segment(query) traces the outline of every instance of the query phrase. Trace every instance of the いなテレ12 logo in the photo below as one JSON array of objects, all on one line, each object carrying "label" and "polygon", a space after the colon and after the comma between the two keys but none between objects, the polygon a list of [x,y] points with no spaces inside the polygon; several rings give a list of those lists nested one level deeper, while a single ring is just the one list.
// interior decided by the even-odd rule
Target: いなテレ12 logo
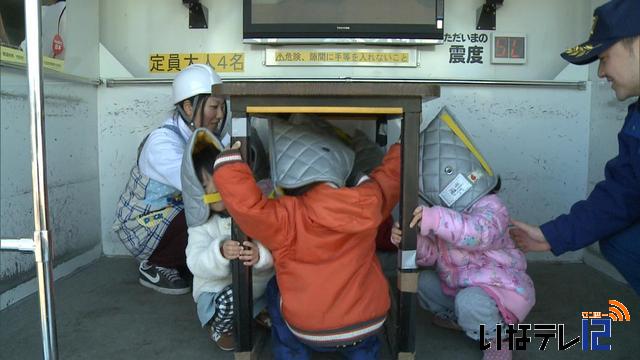
[{"label": "\u3044\u306a\u30c6\u30ec12 logo", "polygon": [[612,322],[616,322],[631,321],[630,314],[626,306],[622,303],[616,300],[609,300],[609,313],[596,312],[594,311],[582,312],[582,351],[595,350],[600,350],[611,351],[611,344],[604,344],[599,341],[612,337]]}]

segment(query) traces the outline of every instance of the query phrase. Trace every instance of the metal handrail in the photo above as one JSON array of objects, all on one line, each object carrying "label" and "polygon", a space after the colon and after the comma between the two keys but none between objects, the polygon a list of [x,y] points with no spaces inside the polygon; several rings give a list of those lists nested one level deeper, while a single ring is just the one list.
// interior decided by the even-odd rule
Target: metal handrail
[{"label": "metal handrail", "polygon": [[[99,86],[103,83],[101,79],[95,79],[66,73],[62,73],[57,71],[44,69],[45,78],[49,78],[63,80],[65,81],[78,83],[87,84],[95,86]],[[0,66],[20,70],[27,70],[27,65],[0,61]]]},{"label": "metal handrail", "polygon": [[32,238],[23,238],[19,239],[0,239],[0,250],[14,251],[27,252],[34,252],[34,242]]},{"label": "metal handrail", "polygon": [[[353,78],[349,77],[329,78],[279,78],[257,77],[224,77],[223,82],[397,82],[418,83],[436,85],[467,86],[506,86],[529,87],[549,87],[572,88],[580,90],[586,90],[586,81],[566,81],[544,80],[473,80],[451,79],[424,79],[412,78],[406,79],[398,78],[394,79],[384,78]],[[131,86],[140,85],[170,85],[174,79],[168,78],[111,78],[104,80],[106,87]]]},{"label": "metal handrail", "polygon": [[31,131],[32,175],[34,226],[35,231],[32,239],[1,239],[0,244],[0,250],[12,250],[34,252],[36,264],[39,296],[40,314],[43,349],[43,359],[48,360],[56,360],[58,356],[56,322],[53,292],[53,245],[48,232],[48,196],[47,192],[45,146],[43,90],[41,44],[41,0],[25,0],[25,25],[27,45],[26,58],[29,93],[29,100]]}]

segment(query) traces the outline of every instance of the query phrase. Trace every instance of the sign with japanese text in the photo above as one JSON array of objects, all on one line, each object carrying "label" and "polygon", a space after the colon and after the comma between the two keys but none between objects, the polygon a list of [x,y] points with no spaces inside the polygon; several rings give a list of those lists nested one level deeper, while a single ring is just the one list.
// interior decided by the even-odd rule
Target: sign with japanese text
[{"label": "sign with japanese text", "polygon": [[485,33],[444,33],[444,43],[449,45],[449,64],[484,64],[484,46],[489,42],[489,36]]},{"label": "sign with japanese text", "polygon": [[[3,46],[0,46],[0,61],[9,63],[20,64],[26,64],[26,57],[25,53],[21,50]],[[43,68],[52,70],[60,72],[64,72],[64,60],[47,57],[43,56]]]},{"label": "sign with japanese text", "polygon": [[396,67],[417,67],[417,57],[415,49],[397,49],[399,48],[387,49],[380,48],[372,49],[360,49],[360,50],[348,48],[340,49],[317,49],[300,47],[295,49],[269,48],[265,50],[266,66],[373,66]]},{"label": "sign with japanese text", "polygon": [[217,72],[244,72],[244,66],[245,62],[244,53],[154,53],[149,55],[149,72],[154,73],[163,73],[178,72],[192,64],[208,64]]},{"label": "sign with japanese text", "polygon": [[[505,336],[504,340],[508,340],[507,344],[500,342],[486,342],[485,324],[480,324],[479,332],[480,336],[480,350],[486,350],[494,345],[498,351],[503,346],[507,345],[509,350],[527,350],[528,344],[537,338],[542,338],[538,348],[541,352],[546,350],[552,339],[557,339],[557,351],[564,351],[582,342],[582,351],[612,351],[611,339],[613,326],[624,327],[626,322],[631,322],[631,314],[628,308],[621,302],[614,299],[609,299],[609,313],[598,311],[581,311],[581,318],[582,331],[580,335],[572,338],[566,334],[564,323],[544,323],[528,324],[523,323],[515,324],[496,324],[493,339],[500,335]],[[503,325],[506,327],[503,333]]]}]

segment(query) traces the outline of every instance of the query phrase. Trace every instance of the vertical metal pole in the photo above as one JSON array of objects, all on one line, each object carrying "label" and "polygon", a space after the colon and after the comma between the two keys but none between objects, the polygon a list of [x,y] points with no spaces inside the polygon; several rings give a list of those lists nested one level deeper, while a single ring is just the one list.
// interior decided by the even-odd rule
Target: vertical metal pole
[{"label": "vertical metal pole", "polygon": [[401,226],[403,238],[398,256],[398,289],[399,293],[398,302],[397,326],[398,360],[407,360],[415,358],[415,336],[416,330],[415,317],[417,301],[416,295],[417,291],[417,268],[415,263],[416,255],[416,228],[410,229],[409,225],[412,218],[412,214],[417,205],[418,176],[417,171],[419,130],[420,122],[420,112],[405,112],[401,125],[402,147],[402,154],[401,193],[400,206]]},{"label": "vertical metal pole", "polygon": [[[250,359],[253,349],[253,306],[252,283],[252,268],[244,265],[240,260],[236,259],[231,262],[234,311],[235,311],[234,331],[235,335],[236,343],[234,358],[238,360]],[[249,143],[250,119],[246,114],[236,114],[231,123],[231,134],[232,132],[231,145],[238,141],[242,141],[241,154],[243,159],[248,162]],[[241,231],[234,221],[232,227],[232,231],[233,239],[242,242],[251,240]]]},{"label": "vertical metal pole", "polygon": [[41,35],[41,5],[39,0],[25,0],[25,21],[27,49],[27,68],[29,88],[30,115],[31,125],[33,202],[34,218],[34,248],[37,271],[43,347],[43,355],[45,360],[58,358],[56,326],[53,293],[53,278],[52,263],[53,257],[52,242],[48,234],[48,202],[46,176],[45,141],[44,126],[42,76]]}]

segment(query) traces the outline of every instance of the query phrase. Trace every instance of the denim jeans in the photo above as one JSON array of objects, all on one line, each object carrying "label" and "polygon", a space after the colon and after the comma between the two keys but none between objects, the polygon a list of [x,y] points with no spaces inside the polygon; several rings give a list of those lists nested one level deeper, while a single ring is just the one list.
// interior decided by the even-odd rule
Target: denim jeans
[{"label": "denim jeans", "polygon": [[306,360],[311,359],[312,351],[321,352],[335,352],[339,353],[344,357],[351,360],[373,360],[378,359],[380,347],[380,343],[376,335],[366,338],[354,346],[340,347],[324,347],[312,346],[302,343],[290,330],[284,321],[280,309],[280,296],[275,277],[269,281],[266,289],[267,301],[267,308],[272,321],[271,335],[272,341],[272,350],[274,359],[279,360]]},{"label": "denim jeans", "polygon": [[442,318],[450,320],[458,324],[464,331],[467,336],[476,341],[480,340],[480,324],[485,324],[485,331],[484,338],[493,339],[497,337],[496,330],[497,324],[501,324],[501,338],[505,337],[507,327],[495,301],[479,287],[469,287],[459,291],[455,297],[449,296],[443,293],[439,276],[435,271],[431,270],[420,271],[418,285],[418,301],[421,307]]}]

